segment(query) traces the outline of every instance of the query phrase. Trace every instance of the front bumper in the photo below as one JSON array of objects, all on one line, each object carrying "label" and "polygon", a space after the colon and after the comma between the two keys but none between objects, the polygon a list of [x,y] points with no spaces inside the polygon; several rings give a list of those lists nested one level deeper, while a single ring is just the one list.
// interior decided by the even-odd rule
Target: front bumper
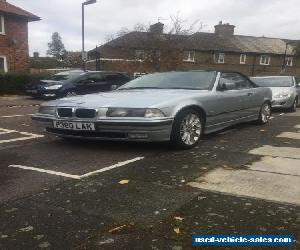
[{"label": "front bumper", "polygon": [[34,97],[38,97],[48,99],[55,98],[60,96],[58,91],[56,90],[49,90],[33,89],[29,89],[24,91],[29,95],[33,96]]},{"label": "front bumper", "polygon": [[[150,120],[139,120],[135,121],[129,120],[98,120],[76,119],[69,120],[63,119],[59,119],[55,117],[37,115],[33,115],[32,118],[35,124],[44,128],[45,128],[46,132],[50,134],[62,137],[87,139],[96,140],[109,140],[132,141],[169,141],[171,134],[173,122],[173,118],[169,118]],[[94,122],[96,131],[79,131],[59,129],[53,127],[53,120],[67,121],[78,122]]]},{"label": "front bumper", "polygon": [[290,108],[293,104],[295,99],[293,98],[295,97],[289,97],[287,98],[273,98],[272,103],[272,108]]}]

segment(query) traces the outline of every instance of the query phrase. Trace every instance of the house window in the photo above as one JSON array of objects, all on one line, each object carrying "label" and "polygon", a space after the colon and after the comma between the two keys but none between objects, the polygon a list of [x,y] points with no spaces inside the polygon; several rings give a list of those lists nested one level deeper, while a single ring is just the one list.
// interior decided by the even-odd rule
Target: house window
[{"label": "house window", "polygon": [[141,77],[147,74],[147,73],[142,72],[144,73],[140,72],[134,72],[134,79]]},{"label": "house window", "polygon": [[135,53],[135,59],[138,60],[145,60],[146,55],[144,50],[136,50]]},{"label": "house window", "polygon": [[285,61],[286,65],[287,66],[292,67],[293,65],[293,57],[286,57]]},{"label": "house window", "polygon": [[224,64],[225,62],[225,54],[223,53],[216,53],[214,56],[215,60],[215,64],[216,63]]},{"label": "house window", "polygon": [[260,65],[270,65],[270,56],[268,55],[261,55],[260,60]]},{"label": "house window", "polygon": [[246,54],[241,54],[240,57],[240,64],[246,64]]},{"label": "house window", "polygon": [[1,35],[5,35],[5,29],[4,20],[4,16],[0,15],[0,33]]},{"label": "house window", "polygon": [[6,57],[4,56],[0,56],[0,73],[8,72],[7,71],[7,64]]},{"label": "house window", "polygon": [[184,51],[184,56],[183,61],[188,62],[195,62],[195,51]]}]

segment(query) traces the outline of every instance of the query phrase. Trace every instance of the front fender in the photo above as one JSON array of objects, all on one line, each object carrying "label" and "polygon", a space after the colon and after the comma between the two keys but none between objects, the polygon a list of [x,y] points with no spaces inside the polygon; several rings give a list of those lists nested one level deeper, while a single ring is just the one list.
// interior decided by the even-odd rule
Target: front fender
[{"label": "front fender", "polygon": [[178,113],[184,109],[191,107],[193,107],[197,108],[201,110],[206,114],[207,114],[207,110],[203,107],[206,107],[202,104],[204,103],[194,101],[193,100],[187,101],[177,104],[174,108],[172,112],[172,117],[176,117]]}]

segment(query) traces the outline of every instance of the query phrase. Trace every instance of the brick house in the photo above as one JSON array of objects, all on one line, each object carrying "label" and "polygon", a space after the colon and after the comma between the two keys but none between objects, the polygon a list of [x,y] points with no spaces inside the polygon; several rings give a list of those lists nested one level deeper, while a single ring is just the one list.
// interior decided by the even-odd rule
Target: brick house
[{"label": "brick house", "polygon": [[28,71],[29,61],[28,34],[28,22],[40,20],[41,19],[37,16],[24,10],[9,3],[4,0],[0,0],[0,72],[17,71]]},{"label": "brick house", "polygon": [[[163,33],[164,24],[158,23],[151,26],[149,32],[131,32],[123,36],[113,40],[99,47],[97,52],[101,54],[100,61],[100,68],[104,70],[110,70],[125,71],[131,74],[146,73],[158,71],[205,69],[221,69],[238,71],[250,76],[257,75],[276,75],[284,73],[287,74],[300,75],[300,59],[295,57],[294,49],[294,45],[298,41],[291,41],[275,38],[234,35],[235,25],[220,23],[215,26],[215,33],[198,32],[191,35],[172,35]],[[96,50],[89,51],[89,60],[88,64],[90,68],[95,68]]]}]

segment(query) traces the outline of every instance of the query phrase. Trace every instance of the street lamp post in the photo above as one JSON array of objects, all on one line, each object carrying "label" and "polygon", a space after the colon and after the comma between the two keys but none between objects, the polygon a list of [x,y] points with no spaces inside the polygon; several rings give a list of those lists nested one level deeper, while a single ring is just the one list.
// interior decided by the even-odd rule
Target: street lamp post
[{"label": "street lamp post", "polygon": [[85,11],[84,7],[87,5],[94,4],[98,1],[96,0],[89,0],[82,3],[82,66],[83,70],[86,70],[86,60],[85,43]]}]

